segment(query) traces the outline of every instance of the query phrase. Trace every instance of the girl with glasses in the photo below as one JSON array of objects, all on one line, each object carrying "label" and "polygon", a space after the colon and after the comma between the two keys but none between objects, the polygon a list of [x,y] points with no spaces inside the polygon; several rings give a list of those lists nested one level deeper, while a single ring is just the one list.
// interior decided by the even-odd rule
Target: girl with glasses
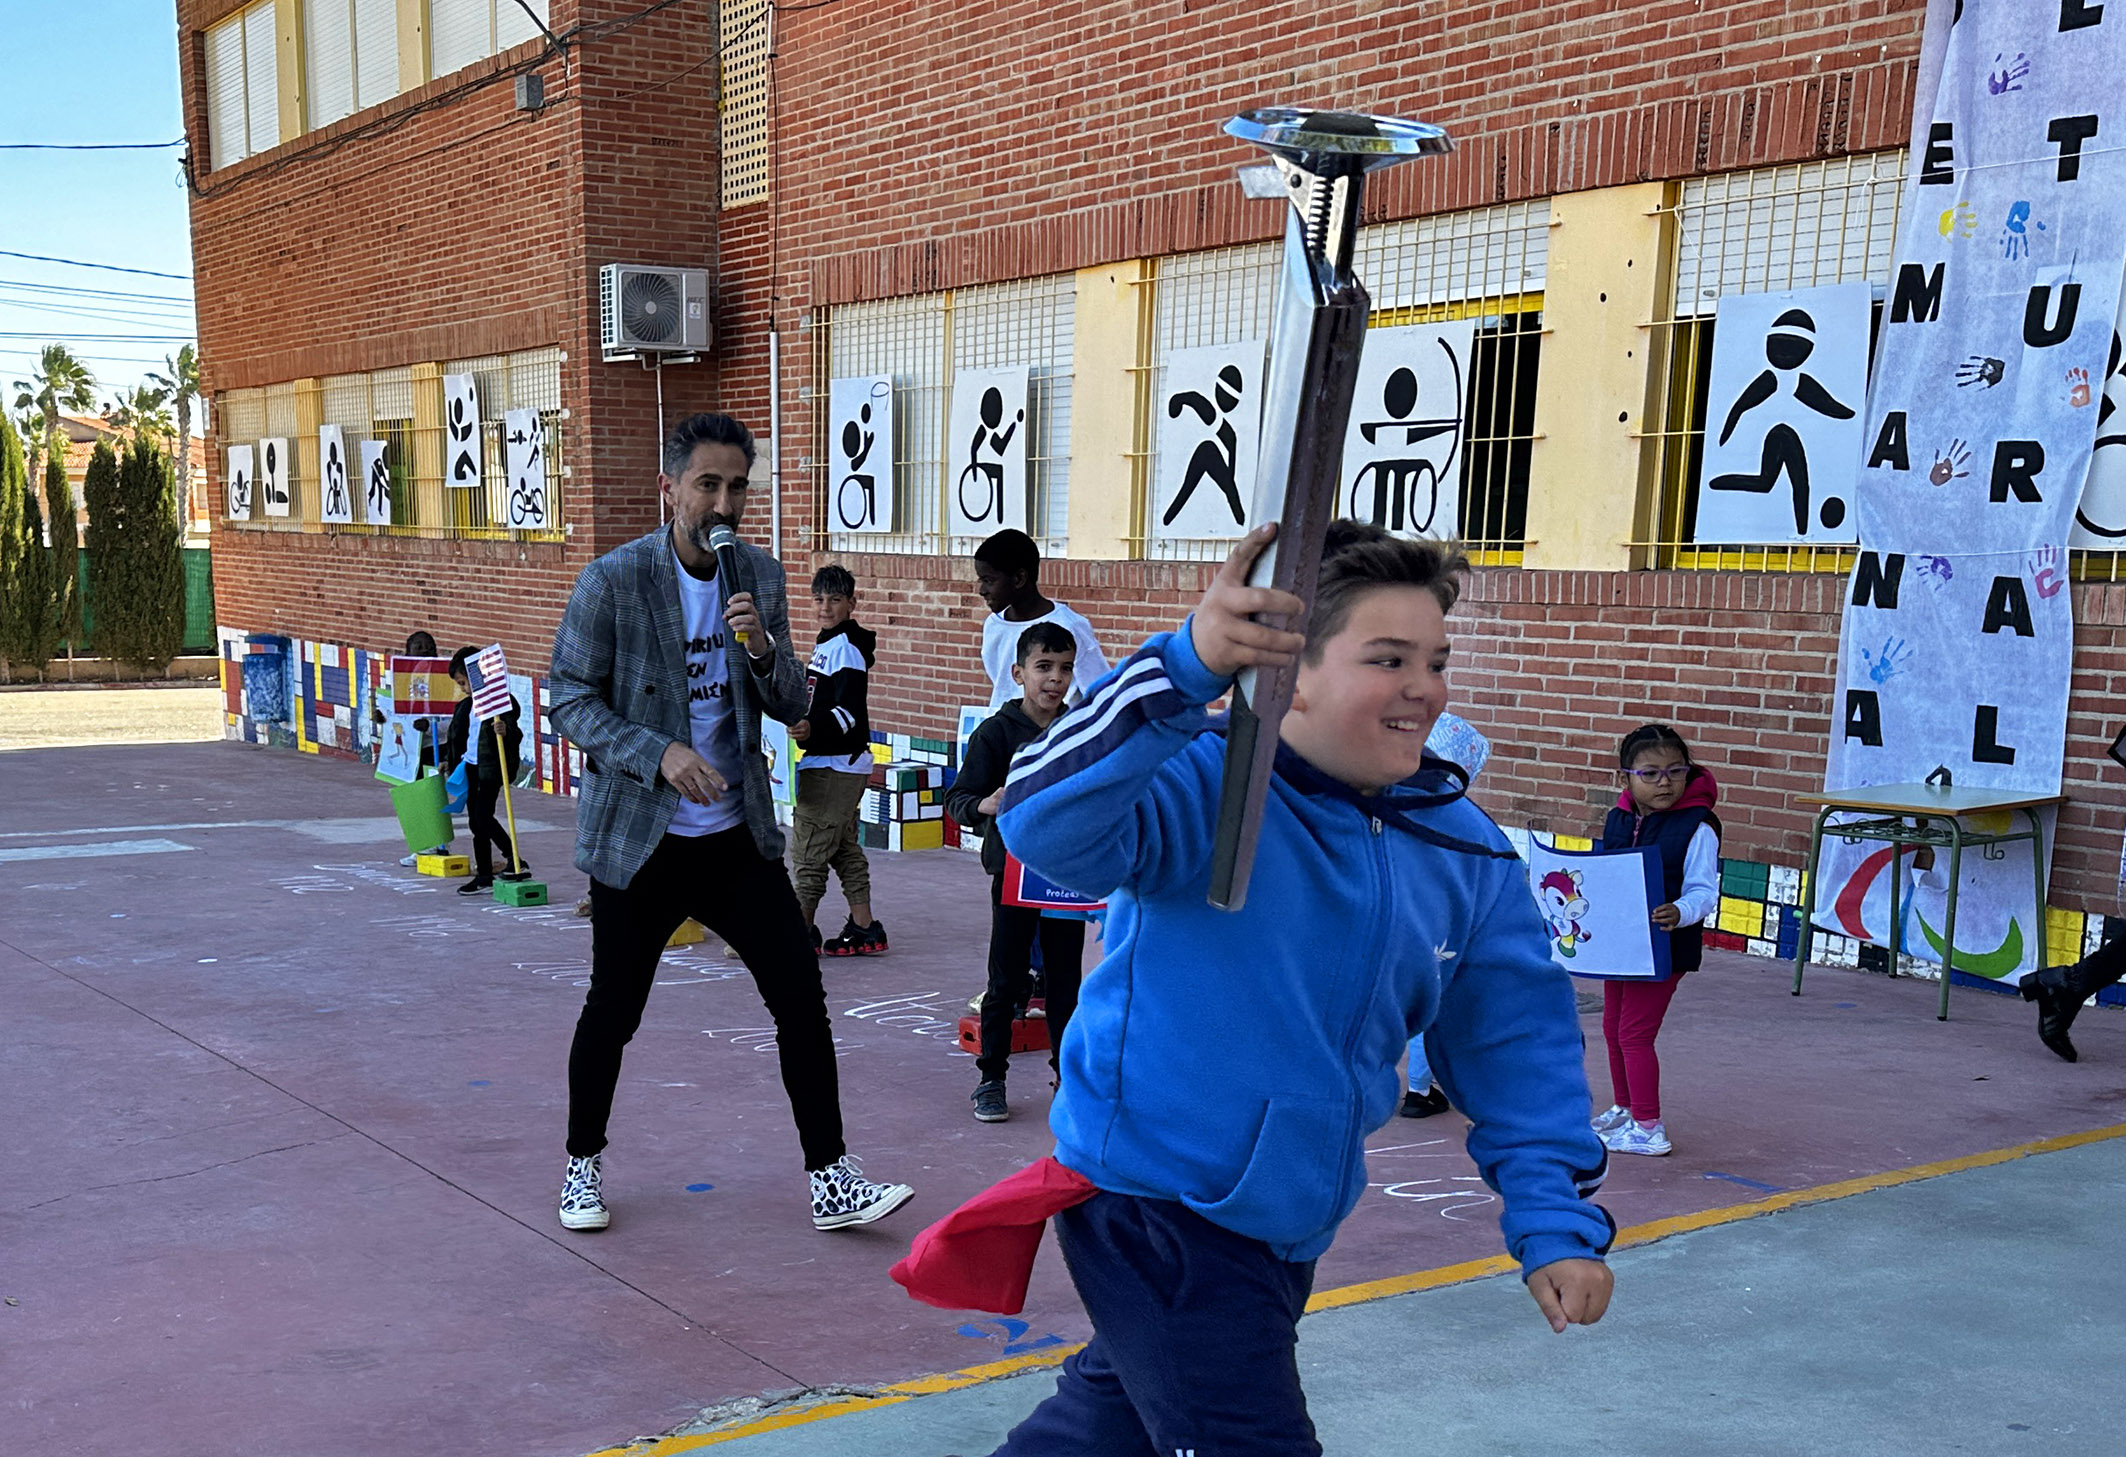
[{"label": "girl with glasses", "polygon": [[1671,977],[1659,982],[1608,981],[1604,987],[1603,1031],[1611,1069],[1614,1102],[1592,1125],[1613,1152],[1659,1156],[1671,1151],[1661,1114],[1658,1059],[1654,1045],[1669,1004],[1684,975],[1701,965],[1703,925],[1718,908],[1720,822],[1713,811],[1718,789],[1710,771],[1693,762],[1682,736],[1665,724],[1647,724],[1629,733],[1619,747],[1623,788],[1604,825],[1601,843],[1606,850],[1651,845],[1659,849],[1665,900],[1650,911],[1653,925],[1669,937]]}]

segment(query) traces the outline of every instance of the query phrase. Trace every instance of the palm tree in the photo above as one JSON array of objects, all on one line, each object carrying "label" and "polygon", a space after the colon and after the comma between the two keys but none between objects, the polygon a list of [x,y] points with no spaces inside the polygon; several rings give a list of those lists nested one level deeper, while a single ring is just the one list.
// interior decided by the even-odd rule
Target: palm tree
[{"label": "palm tree", "polygon": [[146,384],[134,386],[130,394],[115,397],[105,415],[116,428],[132,433],[136,438],[151,435],[168,438],[175,430],[166,406],[168,396],[165,390]]},{"label": "palm tree", "polygon": [[16,410],[34,409],[41,414],[43,429],[38,434],[31,455],[33,462],[44,449],[51,449],[58,430],[58,416],[62,410],[85,411],[95,406],[95,381],[91,373],[64,344],[53,343],[42,349],[39,368],[33,371],[29,380],[14,381]]},{"label": "palm tree", "polygon": [[177,428],[176,471],[180,484],[182,517],[188,524],[192,518],[189,498],[192,484],[189,449],[192,433],[193,406],[200,394],[200,378],[195,345],[187,343],[173,356],[166,356],[166,373],[149,373],[146,377],[148,383],[162,389],[175,410]]}]

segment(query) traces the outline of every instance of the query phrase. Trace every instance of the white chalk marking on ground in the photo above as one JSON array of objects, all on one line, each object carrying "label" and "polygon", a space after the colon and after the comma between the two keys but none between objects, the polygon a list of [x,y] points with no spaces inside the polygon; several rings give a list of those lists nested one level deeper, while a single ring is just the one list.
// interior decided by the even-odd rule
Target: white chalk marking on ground
[{"label": "white chalk marking on ground", "polygon": [[0,862],[33,861],[152,854],[192,851],[196,847],[165,839],[94,842],[69,845],[47,845],[0,848]]},{"label": "white chalk marking on ground", "polygon": [[[54,838],[63,836],[238,829],[283,829],[329,844],[365,844],[399,840],[402,834],[396,816],[372,816],[298,820],[254,820],[48,829],[0,833],[0,839]],[[516,821],[519,831],[536,833],[554,830],[556,826],[527,817]]]}]

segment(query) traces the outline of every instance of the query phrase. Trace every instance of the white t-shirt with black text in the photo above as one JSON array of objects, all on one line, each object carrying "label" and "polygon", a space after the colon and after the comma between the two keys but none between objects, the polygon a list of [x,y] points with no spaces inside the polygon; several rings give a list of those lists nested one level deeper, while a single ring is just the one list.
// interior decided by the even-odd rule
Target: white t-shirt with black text
[{"label": "white t-shirt with black text", "polygon": [[684,631],[691,746],[730,786],[715,804],[703,806],[683,797],[669,827],[671,833],[692,837],[722,831],[743,823],[743,781],[738,727],[728,675],[722,576],[705,581],[692,576],[675,555]]},{"label": "white t-shirt with black text", "polygon": [[1051,611],[1041,617],[1020,622],[1007,620],[1001,613],[993,613],[984,619],[982,653],[984,666],[992,681],[993,691],[989,706],[993,711],[1024,692],[1012,679],[1020,635],[1038,623],[1056,623],[1071,633],[1077,645],[1072,688],[1065,702],[1074,704],[1082,698],[1087,689],[1105,675],[1109,667],[1091,625],[1081,614],[1061,603],[1054,603]]}]

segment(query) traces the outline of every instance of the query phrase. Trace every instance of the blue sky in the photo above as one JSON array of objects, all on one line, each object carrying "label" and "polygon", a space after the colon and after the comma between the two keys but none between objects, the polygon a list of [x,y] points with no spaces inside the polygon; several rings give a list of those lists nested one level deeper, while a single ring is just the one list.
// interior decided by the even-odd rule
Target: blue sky
[{"label": "blue sky", "polygon": [[[40,0],[7,6],[7,83],[0,87],[0,143],[170,142],[183,132],[173,0]],[[188,208],[174,148],[155,152],[0,152],[0,249],[190,276]],[[26,378],[44,341],[69,341],[97,375],[100,399],[128,388],[193,335],[190,282],[0,257],[0,337],[0,350],[0,381],[12,406],[14,380]],[[52,288],[160,295],[163,301],[41,291]],[[106,341],[83,337],[100,334],[157,335],[153,341]]]}]

